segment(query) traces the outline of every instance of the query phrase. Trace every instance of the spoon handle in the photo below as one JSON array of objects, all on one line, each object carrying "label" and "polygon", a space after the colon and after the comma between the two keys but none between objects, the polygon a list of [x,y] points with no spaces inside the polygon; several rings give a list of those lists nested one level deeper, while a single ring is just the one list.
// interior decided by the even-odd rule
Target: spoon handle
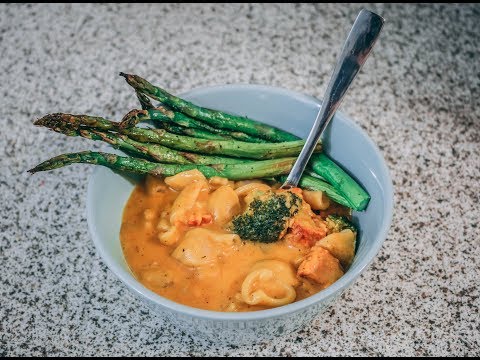
[{"label": "spoon handle", "polygon": [[341,103],[346,92],[356,75],[368,57],[383,26],[384,19],[375,13],[362,9],[358,15],[346,40],[342,51],[336,64],[334,71],[327,88],[322,104],[315,121],[304,146],[282,187],[287,188],[296,187],[319,139],[324,130],[327,126],[333,115]]}]

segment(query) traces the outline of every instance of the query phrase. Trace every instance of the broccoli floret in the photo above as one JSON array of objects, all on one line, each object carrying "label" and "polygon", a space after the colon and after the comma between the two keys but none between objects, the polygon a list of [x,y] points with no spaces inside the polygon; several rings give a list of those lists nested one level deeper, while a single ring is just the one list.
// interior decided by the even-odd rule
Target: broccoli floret
[{"label": "broccoli floret", "polygon": [[328,215],[326,219],[327,226],[329,235],[331,233],[341,232],[342,230],[349,229],[356,234],[357,230],[357,229],[354,224],[350,221],[349,221],[347,217],[343,216],[335,215]]},{"label": "broccoli floret", "polygon": [[277,241],[288,225],[288,220],[298,212],[302,201],[300,197],[293,193],[288,191],[277,193],[270,191],[258,193],[249,204],[245,212],[235,217],[232,221],[232,230],[243,239],[248,240],[269,243]]}]

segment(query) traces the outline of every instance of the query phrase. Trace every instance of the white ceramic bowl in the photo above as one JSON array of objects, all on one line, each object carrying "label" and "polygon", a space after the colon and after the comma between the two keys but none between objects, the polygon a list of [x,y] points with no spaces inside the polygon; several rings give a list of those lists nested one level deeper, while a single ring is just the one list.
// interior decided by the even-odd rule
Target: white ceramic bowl
[{"label": "white ceramic bowl", "polygon": [[[343,115],[337,112],[323,138],[325,152],[340,164],[364,186],[372,198],[366,211],[354,214],[354,220],[360,227],[357,252],[352,265],[345,275],[330,287],[306,299],[273,309],[253,312],[229,313],[203,310],[176,303],[152,292],[137,281],[129,269],[122,252],[119,235],[123,209],[138,178],[126,176],[102,167],[96,168],[89,181],[87,199],[87,220],[94,243],[101,256],[112,272],[149,307],[194,336],[204,336],[216,340],[223,338],[228,341],[256,341],[290,332],[307,323],[324,309],[359,277],[376,255],[386,237],[391,222],[393,205],[393,187],[385,162],[377,147],[360,127]],[[195,89],[180,96],[199,105],[245,116],[273,125],[302,137],[307,136],[320,105],[320,101],[312,97],[284,89],[255,85],[227,85]]]}]

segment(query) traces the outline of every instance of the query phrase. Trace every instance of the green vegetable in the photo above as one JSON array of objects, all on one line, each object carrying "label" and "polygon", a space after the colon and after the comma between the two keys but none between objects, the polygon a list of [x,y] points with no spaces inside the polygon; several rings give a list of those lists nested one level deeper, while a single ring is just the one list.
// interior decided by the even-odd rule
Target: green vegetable
[{"label": "green vegetable", "polygon": [[287,173],[293,165],[295,158],[286,158],[227,165],[223,164],[205,165],[188,165],[166,164],[152,162],[142,159],[131,157],[126,157],[107,153],[86,151],[86,152],[63,154],[43,162],[28,172],[33,173],[59,168],[76,163],[85,163],[105,166],[117,170],[140,174],[149,174],[155,176],[172,176],[180,172],[197,169],[201,172],[208,178],[215,176],[227,178],[231,180],[244,180],[258,178],[271,177]]},{"label": "green vegetable", "polygon": [[[147,155],[151,158],[163,162],[189,163],[204,164],[220,161],[226,165],[237,162],[228,157],[259,159],[278,158],[297,155],[303,145],[303,141],[272,144],[264,143],[265,139],[275,142],[294,139],[298,139],[296,136],[249,119],[226,114],[218,111],[201,108],[171,95],[136,76],[123,74],[129,83],[136,88],[138,97],[145,111],[131,111],[120,124],[96,117],[82,115],[52,114],[38,120],[35,124],[42,125],[71,136],[79,135],[108,142],[115,146],[139,155]],[[369,195],[344,171],[324,154],[314,154],[305,174],[318,175],[325,181],[316,182],[314,188],[307,186],[311,179],[305,176],[299,186],[325,191],[332,200],[356,210],[364,210],[370,199]],[[163,129],[154,129],[128,128],[139,121],[150,120],[156,117],[162,118],[163,127],[182,135],[176,135]],[[164,107],[154,108],[146,95],[156,98],[173,107],[176,103],[177,112]],[[192,152],[213,155],[227,155],[227,157],[210,157],[202,155],[193,156]],[[244,138],[252,143],[230,140],[227,136]],[[210,126],[221,124],[220,128]],[[262,131],[268,128],[272,131]],[[225,133],[225,129],[232,130]],[[113,136],[112,131],[118,133]],[[187,115],[198,116],[193,118]],[[241,129],[247,130],[244,134]]]},{"label": "green vegetable", "polygon": [[293,193],[288,191],[277,193],[271,191],[263,192],[259,192],[249,204],[245,212],[235,217],[232,221],[231,229],[243,239],[267,243],[275,242],[281,238],[288,225],[288,220],[297,213],[302,201],[300,197]]},{"label": "green vegetable", "polygon": [[357,233],[357,229],[354,224],[350,221],[345,216],[333,215],[328,215],[326,219],[328,231],[329,234],[332,233],[340,232],[346,229],[350,229],[352,232]]},{"label": "green vegetable", "polygon": [[[139,101],[143,110],[147,110],[155,108],[154,107],[154,105],[153,105],[148,97],[142,93],[138,91],[136,91],[136,94],[137,98]],[[130,126],[134,126],[137,124],[134,124]]]},{"label": "green vegetable", "polygon": [[[178,151],[156,144],[145,142],[139,142],[121,134],[95,130],[97,128],[109,130],[114,130],[118,129],[118,123],[112,122],[101,118],[78,115],[58,114],[52,114],[36,121],[35,124],[46,126],[58,132],[71,136],[81,136],[93,140],[98,140],[106,142],[116,148],[124,150],[135,155],[144,156],[153,160],[164,163],[187,164],[207,165],[212,164],[231,164],[252,162],[255,160],[215,156],[210,156],[198,154],[190,152]],[[323,191],[333,200],[340,204],[351,207],[350,203],[332,186],[324,181],[305,174],[302,178],[299,185],[304,188]],[[280,182],[284,182],[286,176],[278,178]]]},{"label": "green vegetable", "polygon": [[[300,188],[315,191],[322,191],[332,200],[338,203],[347,207],[351,208],[352,206],[348,200],[331,185],[321,179],[305,174],[304,174],[300,180],[299,185]],[[284,183],[287,177],[288,176],[280,176],[278,179],[280,183]]]},{"label": "green vegetable", "polygon": [[[212,139],[234,139],[240,141],[258,143],[265,143],[266,141],[246,134],[238,131],[227,131],[212,127],[202,122],[189,117],[182,113],[173,111],[161,106],[154,108],[153,106],[145,96],[137,91],[137,96],[143,108],[147,112],[142,112],[135,110],[128,113],[122,120],[119,125],[122,129],[132,128],[140,122],[149,121],[153,121],[160,127],[168,130],[168,127],[180,126],[188,130],[188,132],[183,131],[182,134],[203,138]],[[213,136],[218,136],[217,138]]]},{"label": "green vegetable", "polygon": [[[173,150],[157,144],[147,143],[142,143],[131,139],[124,135],[105,131],[100,131],[90,128],[77,127],[73,126],[71,122],[57,121],[51,120],[48,125],[53,130],[57,132],[62,133],[68,136],[81,136],[93,140],[106,142],[116,148],[160,162],[180,164],[197,164],[201,165],[218,164],[234,164],[250,162],[254,160],[215,156],[209,156],[193,153]],[[43,125],[42,118],[34,124],[39,125]]]},{"label": "green vegetable", "polygon": [[145,95],[137,92],[137,96],[140,101],[144,111],[133,110],[126,114],[120,122],[119,127],[125,129],[135,127],[138,123],[147,121],[160,122],[169,122],[181,126],[196,129],[205,130],[214,133],[222,133],[222,131],[209,126],[191,118],[181,113],[173,111],[163,106],[155,107],[150,103],[146,103]]},{"label": "green vegetable", "polygon": [[[236,116],[221,112],[200,107],[170,94],[164,90],[151,84],[147,81],[138,76],[120,73],[135,90],[153,98],[171,107],[176,110],[192,117],[203,121],[208,124],[221,129],[228,129],[234,131],[241,131],[249,135],[266,140],[274,142],[292,141],[300,138],[284,131],[262,123],[243,117]],[[309,164],[313,170],[338,190],[348,201],[351,207],[358,211],[364,210],[368,204],[370,197],[364,189],[338,165],[322,153],[323,154],[313,154]]]},{"label": "green vegetable", "polygon": [[124,135],[85,129],[79,131],[79,135],[85,138],[103,141],[110,144],[115,148],[137,153],[158,162],[178,164],[196,164],[201,165],[224,164],[235,164],[248,163],[255,160],[215,156],[210,156],[187,152],[173,150],[157,144],[147,143],[142,143],[131,139]]},{"label": "green vegetable", "polygon": [[168,121],[158,122],[157,127],[165,130],[171,133],[179,135],[183,135],[202,139],[215,140],[235,140],[231,137],[226,135],[222,135],[217,133],[213,133],[206,130],[200,129],[196,129],[188,127],[184,127]]},{"label": "green vegetable", "polygon": [[274,142],[281,142],[297,140],[298,138],[282,130],[252,120],[245,117],[228,114],[220,111],[204,108],[170,94],[164,90],[154,86],[144,79],[136,75],[120,73],[135,90],[144,94],[178,111],[196,119],[198,119],[216,128],[243,132],[250,135]]},{"label": "green vegetable", "polygon": [[[46,116],[36,121],[35,125],[45,126],[55,130],[60,127],[66,129],[67,131],[78,130],[80,126],[104,130],[112,130],[120,132],[137,141],[155,143],[174,149],[192,152],[198,152],[206,154],[223,155],[235,157],[240,157],[264,160],[298,155],[303,147],[304,140],[300,140],[280,143],[250,143],[228,140],[207,140],[172,134],[162,129],[149,129],[137,128],[121,129],[117,123],[109,121],[100,117],[94,117],[83,115],[61,114],[56,113]],[[320,144],[316,147],[316,152],[321,150]],[[143,110],[138,110],[138,112],[146,112]]]},{"label": "green vegetable", "polygon": [[340,167],[332,160],[324,154],[313,154],[310,162],[309,163],[313,170],[336,188],[349,202],[354,210],[360,211],[365,210],[370,200],[370,196],[366,191],[362,189],[358,183],[353,179]]}]

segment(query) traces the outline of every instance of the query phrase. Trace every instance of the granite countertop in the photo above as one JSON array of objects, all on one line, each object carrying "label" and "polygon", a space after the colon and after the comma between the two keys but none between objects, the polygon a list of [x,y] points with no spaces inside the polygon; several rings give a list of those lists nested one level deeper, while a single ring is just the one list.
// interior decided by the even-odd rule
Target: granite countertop
[{"label": "granite countertop", "polygon": [[479,239],[480,141],[480,5],[365,5],[387,18],[383,35],[340,109],[358,123],[380,147],[390,169],[395,188],[395,207],[392,227],[380,253],[356,283],[324,313],[317,316],[305,331],[248,346],[208,342],[184,333],[142,305],[107,268],[95,250],[86,223],[86,188],[93,166],[77,165],[30,177],[25,171],[43,160],[61,153],[100,148],[104,145],[67,137],[32,126],[32,120],[51,112],[90,113],[118,119],[137,104],[118,71],[141,74],[177,94],[199,86],[233,83],[254,83],[285,87],[321,98],[341,44],[362,5],[358,4],[237,4],[41,5],[0,4],[0,31],[2,88],[0,102],[0,262],[0,355],[238,355],[309,355],[480,355]]}]

